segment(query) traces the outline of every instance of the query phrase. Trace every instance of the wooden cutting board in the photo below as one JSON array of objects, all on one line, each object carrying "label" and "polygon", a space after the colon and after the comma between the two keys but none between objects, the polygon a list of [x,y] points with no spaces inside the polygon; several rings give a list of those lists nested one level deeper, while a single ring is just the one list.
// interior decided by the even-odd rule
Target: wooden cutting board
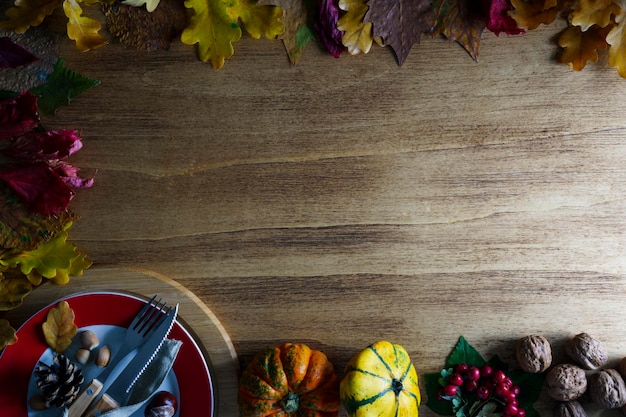
[{"label": "wooden cutting board", "polygon": [[100,291],[118,291],[150,297],[156,293],[171,304],[180,303],[179,316],[185,324],[187,329],[196,336],[196,341],[202,346],[211,363],[216,383],[216,393],[218,400],[217,415],[237,415],[237,404],[230,400],[236,397],[238,378],[238,363],[237,355],[229,335],[211,309],[190,291],[176,282],[164,276],[147,271],[124,270],[112,267],[93,267],[85,272],[84,276],[72,278],[71,285],[65,286],[46,284],[32,292],[25,300],[23,305],[4,316],[16,327],[20,325],[40,309],[60,298],[76,293]]}]

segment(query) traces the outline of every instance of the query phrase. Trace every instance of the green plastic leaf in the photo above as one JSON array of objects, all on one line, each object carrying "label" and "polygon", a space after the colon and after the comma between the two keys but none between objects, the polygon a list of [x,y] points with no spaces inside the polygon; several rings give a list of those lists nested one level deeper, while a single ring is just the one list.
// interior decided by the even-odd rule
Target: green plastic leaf
[{"label": "green plastic leaf", "polygon": [[476,349],[473,348],[466,340],[463,336],[460,336],[459,340],[448,358],[445,367],[452,367],[458,364],[467,364],[480,367],[487,363]]},{"label": "green plastic leaf", "polygon": [[440,373],[428,373],[424,375],[424,381],[428,399],[426,404],[428,408],[437,414],[445,416],[451,416],[455,414],[452,408],[452,405],[450,401],[442,401],[437,398],[437,392],[442,385],[439,380],[443,377]]},{"label": "green plastic leaf", "polygon": [[38,104],[40,112],[44,114],[54,114],[57,108],[63,105],[68,105],[72,99],[92,87],[99,85],[100,81],[89,78],[71,70],[65,67],[63,59],[59,59],[55,64],[53,72],[49,76],[45,84],[33,88],[29,91],[35,95],[39,96]]},{"label": "green plastic leaf", "polygon": [[545,373],[527,373],[520,370],[515,370],[507,373],[514,383],[520,387],[520,395],[518,396],[519,406],[525,410],[527,417],[540,417],[538,411],[534,409],[533,405],[539,398],[545,379]]}]

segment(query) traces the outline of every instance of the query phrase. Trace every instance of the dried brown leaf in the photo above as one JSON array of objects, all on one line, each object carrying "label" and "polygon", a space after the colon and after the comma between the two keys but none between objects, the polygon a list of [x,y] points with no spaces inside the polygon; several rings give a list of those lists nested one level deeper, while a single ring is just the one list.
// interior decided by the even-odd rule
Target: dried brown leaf
[{"label": "dried brown leaf", "polygon": [[68,348],[77,332],[77,327],[74,322],[75,316],[73,311],[66,301],[62,301],[56,306],[49,310],[46,321],[42,326],[45,339],[49,346],[56,352],[62,353]]}]

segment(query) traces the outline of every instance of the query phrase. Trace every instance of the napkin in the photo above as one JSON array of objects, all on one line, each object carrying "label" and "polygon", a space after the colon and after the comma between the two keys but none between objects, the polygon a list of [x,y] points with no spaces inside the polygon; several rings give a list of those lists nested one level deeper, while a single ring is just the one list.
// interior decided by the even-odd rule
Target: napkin
[{"label": "napkin", "polygon": [[[128,405],[101,414],[100,417],[128,417],[145,405],[162,383],[170,371],[178,354],[182,341],[166,339],[159,349],[155,357],[146,368],[133,387],[130,395]],[[59,416],[62,417],[68,417],[68,411],[66,407]]]}]

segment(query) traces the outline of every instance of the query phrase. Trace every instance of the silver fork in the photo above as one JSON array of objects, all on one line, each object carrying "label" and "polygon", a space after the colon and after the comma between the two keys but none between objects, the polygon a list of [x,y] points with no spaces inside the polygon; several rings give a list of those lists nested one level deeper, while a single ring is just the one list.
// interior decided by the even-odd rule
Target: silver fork
[{"label": "silver fork", "polygon": [[128,327],[123,340],[116,353],[110,360],[106,368],[96,377],[104,384],[109,375],[119,361],[136,348],[140,346],[150,333],[151,329],[155,328],[165,317],[170,308],[165,309],[167,302],[162,302],[161,297],[154,303],[158,295],[154,295],[142,308],[134,318]]}]

